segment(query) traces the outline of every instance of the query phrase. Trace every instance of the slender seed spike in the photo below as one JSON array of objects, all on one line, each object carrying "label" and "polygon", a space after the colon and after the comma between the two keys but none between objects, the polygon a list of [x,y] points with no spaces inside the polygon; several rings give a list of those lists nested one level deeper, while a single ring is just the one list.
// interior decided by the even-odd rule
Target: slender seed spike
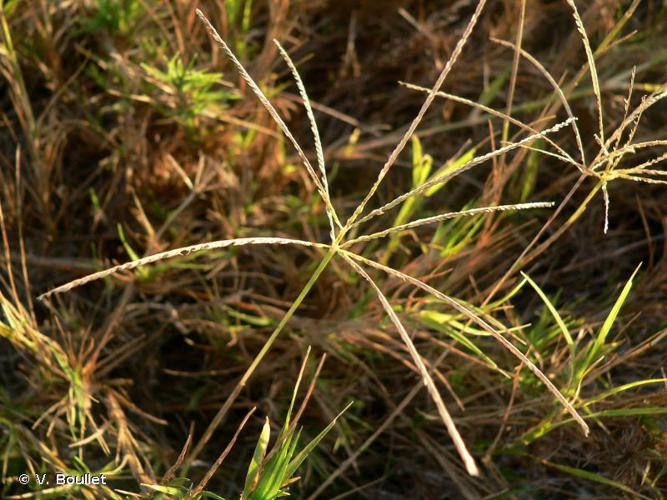
[{"label": "slender seed spike", "polygon": [[[572,126],[581,158],[581,164],[586,165],[585,152],[581,136],[579,129],[568,101],[559,85],[551,74],[544,66],[544,65],[540,62],[525,49],[521,48],[520,54],[530,62],[545,78],[550,84],[558,96],[569,118],[572,119]],[[517,47],[513,43],[491,37],[491,41],[510,48],[514,49]]]},{"label": "slender seed spike", "polygon": [[554,206],[554,202],[535,202],[521,204],[484,207],[475,208],[456,212],[447,213],[421,219],[404,224],[392,227],[382,231],[362,236],[348,241],[341,247],[346,248],[355,243],[377,239],[391,234],[442,221],[458,217],[472,216],[489,213],[531,209],[538,208],[548,208]]},{"label": "slender seed spike", "polygon": [[602,100],[598,76],[595,59],[588,37],[574,0],[566,0],[572,9],[576,25],[582,39],[588,62],[594,94],[595,94],[598,114],[599,137],[604,144],[604,136],[603,113]]},{"label": "slender seed spike", "polygon": [[[274,39],[274,42],[283,58],[286,62],[292,73],[296,83],[305,108],[314,140],[317,158],[318,167],[320,171],[322,185],[328,199],[330,200],[330,196],[323,149],[319,132],[312,107],[304,85],[299,73],[295,65],[288,54],[279,42]],[[330,235],[332,243],[336,240],[334,219],[336,219],[335,215],[329,208],[329,204],[333,207],[330,201],[325,205],[330,224]]]},{"label": "slender seed spike", "polygon": [[285,135],[291,142],[317,189],[333,219],[338,226],[342,227],[339,221],[321,180],[314,170],[303,150],[277,111],[244,67],[201,10],[196,10],[197,15],[204,24],[209,35],[216,43],[220,45],[227,56],[232,62],[241,76],[245,81]]},{"label": "slender seed spike", "polygon": [[603,195],[605,212],[604,219],[604,226],[603,230],[604,234],[607,234],[609,226],[609,209],[610,203],[607,186],[607,183],[603,183],[602,188],[601,187]]},{"label": "slender seed spike", "polygon": [[131,270],[141,266],[177,257],[187,256],[199,252],[236,246],[255,245],[269,245],[273,244],[280,245],[292,245],[324,248],[328,248],[327,245],[294,239],[270,237],[252,237],[227,240],[221,240],[192,245],[162,252],[114,266],[69,282],[55,288],[39,296],[38,300],[43,300],[52,295],[67,292],[75,288],[125,270]]},{"label": "slender seed spike", "polygon": [[344,227],[351,227],[364,210],[366,205],[375,193],[386,175],[391,168],[419,125],[451,70],[458,58],[469,38],[486,4],[486,0],[480,0],[464,32],[458,41],[451,55],[440,74],[435,84],[429,93],[418,113],[390,155],[380,172],[377,179],[367,194],[346,223]]}]

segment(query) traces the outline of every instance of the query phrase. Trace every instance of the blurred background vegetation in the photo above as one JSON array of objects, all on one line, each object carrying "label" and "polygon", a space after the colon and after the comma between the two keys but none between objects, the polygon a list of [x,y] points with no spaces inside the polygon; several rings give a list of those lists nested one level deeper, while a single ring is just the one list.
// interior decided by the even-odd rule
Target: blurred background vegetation
[{"label": "blurred background vegetation", "polygon": [[[20,472],[107,472],[110,488],[77,487],[50,491],[54,497],[95,498],[134,495],[186,496],[211,469],[250,409],[256,407],[223,462],[206,483],[205,490],[230,499],[240,495],[267,416],[272,437],[281,432],[308,346],[300,402],[323,353],[328,355],[301,418],[300,450],[352,403],[282,488],[298,498],[565,498],[585,496],[662,498],[667,490],[667,383],[663,369],[667,346],[667,262],[665,252],[667,186],[662,185],[667,106],[658,102],[630,124],[636,143],[658,141],[620,161],[629,168],[650,161],[651,174],[597,178],[540,151],[550,146],[542,139],[472,169],[366,224],[370,233],[422,217],[484,205],[553,200],[557,207],[450,219],[364,244],[365,255],[425,281],[506,326],[508,337],[564,392],[592,428],[587,439],[533,374],[467,318],[391,276],[373,273],[428,365],[467,444],[483,471],[478,479],[467,475],[404,346],[369,286],[340,261],[326,269],[199,456],[189,461],[187,441],[196,443],[316,267],[322,250],[282,246],[223,249],[167,261],[110,277],[41,303],[33,298],[55,286],[110,265],[168,249],[213,240],[269,235],[328,243],[327,213],[294,151],[220,48],[211,42],[194,10],[202,9],[311,155],[315,156],[308,120],[289,70],[272,40],[279,39],[298,67],[312,101],[324,147],[332,199],[344,220],[352,213],[424,100],[424,94],[398,84],[403,81],[430,88],[474,12],[476,1],[119,0],[0,0],[0,194],[4,242],[0,278],[0,455],[3,495],[39,495],[40,485],[20,486],[15,479]],[[515,50],[491,39],[517,41],[548,70],[567,95],[588,157],[600,150],[595,91],[581,37],[567,1],[490,0],[443,90],[506,113],[540,130],[568,118],[548,80],[523,56],[515,68]],[[595,55],[606,128],[610,135],[650,95],[662,97],[667,76],[667,7],[657,0],[581,0],[576,3]],[[374,208],[435,176],[521,137],[522,129],[476,107],[440,96],[373,200]],[[550,138],[579,161],[576,138],[567,127]]]}]

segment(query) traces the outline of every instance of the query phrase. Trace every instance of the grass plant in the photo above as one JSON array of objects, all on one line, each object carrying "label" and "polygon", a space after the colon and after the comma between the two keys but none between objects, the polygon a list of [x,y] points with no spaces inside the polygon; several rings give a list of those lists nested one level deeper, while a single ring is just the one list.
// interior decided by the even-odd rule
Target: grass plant
[{"label": "grass plant", "polygon": [[[667,323],[664,306],[664,141],[665,49],[654,44],[665,34],[663,7],[607,2],[599,17],[597,3],[566,0],[559,6],[480,0],[455,9],[412,1],[391,11],[413,31],[411,42],[398,43],[402,23],[385,28],[371,2],[352,9],[342,31],[335,11],[324,3],[228,1],[219,6],[99,1],[89,5],[0,1],[0,69],[7,96],[0,109],[2,271],[0,275],[0,336],[4,344],[0,408],[2,495],[7,498],[184,498],[373,497],[388,495],[425,497],[430,487],[466,498],[609,494],[662,499],[665,479],[663,414],[666,379],[661,366]],[[37,478],[57,472],[104,474],[111,479],[105,486],[40,484]],[[557,26],[562,55],[544,50],[545,25]],[[354,107],[373,108],[384,98],[392,128]],[[371,28],[386,36],[386,50],[368,53]],[[322,56],[335,40],[346,54],[334,64]],[[364,102],[346,81],[378,93]],[[314,374],[298,407],[300,387],[307,372]],[[362,84],[359,61],[363,59],[371,87]],[[28,472],[29,484],[19,484],[19,474]],[[396,73],[397,59],[410,70]],[[449,25],[455,36],[439,35]],[[322,353],[316,366],[310,352]]]}]

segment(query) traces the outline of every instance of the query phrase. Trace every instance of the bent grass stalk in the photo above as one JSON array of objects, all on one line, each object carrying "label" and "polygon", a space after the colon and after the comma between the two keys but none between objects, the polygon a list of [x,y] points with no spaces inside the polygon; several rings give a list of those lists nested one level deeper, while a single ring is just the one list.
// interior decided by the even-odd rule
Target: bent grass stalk
[{"label": "bent grass stalk", "polygon": [[[344,249],[354,243],[458,216],[501,211],[551,206],[547,203],[533,203],[485,207],[422,219],[345,242],[345,236],[351,229],[397,205],[406,199],[420,194],[475,166],[558,130],[571,123],[573,118],[465,163],[454,172],[427,181],[382,207],[359,219],[366,205],[377,189],[421,121],[470,35],[486,2],[481,0],[464,33],[413,122],[390,155],[370,190],[343,227],[329,197],[325,166],[317,129],[309,102],[296,68],[280,45],[280,49],[295,77],[314,133],[321,179],[317,175],[302,149],[274,108],[201,11],[196,11],[212,39],[222,47],[249,86],[293,145],[324,202],[328,216],[333,240],[331,245],[295,239],[271,237],[243,238],[198,244],[163,252],[115,266],[67,283],[39,296],[42,300],[56,293],[61,293],[124,270],[131,270],[143,265],[213,249],[250,245],[291,245],[324,249],[325,253],[315,270],[213,419],[184,463],[184,475],[195,458],[200,454],[259,365],[270,350],[273,344],[335,255],[340,255],[375,291],[382,306],[396,327],[417,367],[418,372],[428,390],[468,472],[473,476],[479,472],[458,431],[430,374],[406,331],[381,290],[357,262],[362,263],[400,278],[436,297],[484,328],[507,349],[531,369],[579,424],[587,436],[589,428],[573,407],[541,371],[519,350],[473,310],[415,278]],[[341,229],[335,237],[335,225]]]},{"label": "bent grass stalk", "polygon": [[586,437],[589,433],[589,428],[573,406],[562,394],[542,371],[508,340],[472,310],[460,302],[450,297],[418,279],[392,268],[345,250],[340,250],[347,256],[394,276],[423,290],[460,312],[476,323],[493,336],[502,345],[523,363],[540,379],[547,388],[562,404],[580,426]]},{"label": "bent grass stalk", "polygon": [[448,432],[453,441],[456,448],[463,461],[467,471],[474,476],[479,475],[479,470],[475,462],[467,448],[438,390],[421,357],[417,351],[411,338],[387,299],[373,279],[351,258],[351,254],[346,253],[342,253],[343,257],[353,269],[369,283],[376,293],[385,311],[398,331],[419,371],[422,376],[422,380],[429,394],[435,403],[439,414],[445,424]]}]

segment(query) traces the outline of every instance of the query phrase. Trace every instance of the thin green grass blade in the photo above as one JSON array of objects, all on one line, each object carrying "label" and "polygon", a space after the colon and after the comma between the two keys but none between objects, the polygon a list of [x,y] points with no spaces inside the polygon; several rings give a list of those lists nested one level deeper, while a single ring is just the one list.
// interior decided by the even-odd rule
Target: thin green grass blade
[{"label": "thin green grass blade", "polygon": [[496,77],[495,77],[479,96],[478,103],[489,106],[498,95],[509,78],[512,70],[511,64],[509,65]]},{"label": "thin green grass blade", "polygon": [[334,426],[339,418],[353,405],[353,402],[349,402],[346,406],[329,424],[326,428],[319,433],[315,438],[308,443],[290,463],[288,469],[288,476],[291,477],[307,457],[319,443],[330,431]]},{"label": "thin green grass blade", "polygon": [[[645,407],[621,408],[615,408],[584,414],[583,419],[588,420],[609,417],[613,418],[626,417],[638,417],[642,416],[651,417],[667,414],[667,407],[661,407],[647,406]],[[520,439],[523,445],[527,446],[556,429],[564,425],[570,424],[574,419],[569,417],[557,422],[548,419],[539,426],[525,433]]]},{"label": "thin green grass blade", "polygon": [[290,430],[285,441],[280,444],[280,449],[278,454],[271,462],[271,467],[262,478],[263,487],[253,494],[251,498],[259,500],[270,499],[276,498],[279,494],[282,486],[291,476],[288,472],[289,468],[289,464],[295,452],[299,442],[300,435],[300,431],[294,434],[293,430]]},{"label": "thin green grass blade", "polygon": [[555,307],[539,286],[528,275],[521,271],[521,274],[526,281],[531,285],[543,301],[559,327],[567,343],[571,348],[574,346],[574,342],[569,330]]},{"label": "thin green grass blade", "polygon": [[654,407],[646,406],[648,407],[618,408],[610,409],[592,413],[584,418],[614,417],[625,417],[648,416],[655,416],[665,414],[667,414],[667,407]]},{"label": "thin green grass blade", "polygon": [[418,137],[415,134],[412,138],[412,166],[413,168],[412,173],[413,187],[416,187],[426,181],[427,178],[432,168],[433,160],[431,156],[423,154],[423,147]]},{"label": "thin green grass blade", "polygon": [[266,453],[270,437],[270,425],[269,418],[267,417],[263,426],[248,469],[244,486],[243,495],[245,497],[250,494],[250,492],[256,484]]},{"label": "thin green grass blade", "polygon": [[[477,147],[471,148],[453,161],[446,163],[432,175],[433,178],[442,177],[454,172],[474,159]],[[425,192],[425,196],[429,197],[433,195],[443,188],[447,184],[445,182],[434,185]]]},{"label": "thin green grass blade", "polygon": [[457,341],[480,358],[487,364],[495,369],[499,368],[495,362],[481,351],[473,342],[460,332],[454,328],[445,326],[448,321],[451,317],[451,315],[441,313],[438,311],[426,310],[422,310],[419,315],[420,318],[425,325],[443,333],[451,337]]},{"label": "thin green grass blade", "polygon": [[647,379],[633,382],[622,385],[601,393],[586,401],[583,405],[587,406],[604,400],[619,393],[641,386],[651,384],[667,384],[667,378],[656,378],[654,379]]},{"label": "thin green grass blade", "polygon": [[616,481],[611,480],[601,475],[581,469],[555,463],[545,460],[540,460],[543,464],[561,471],[589,481],[591,481],[618,489],[627,493],[636,498],[647,498],[624,484]]},{"label": "thin green grass blade", "polygon": [[293,411],[297,396],[300,385],[304,374],[307,362],[311,349],[309,345],[307,350],[298,375],[296,383],[293,390],[292,396],[288,410],[286,415],[284,424],[278,440],[280,442],[283,437],[288,431],[290,426],[291,416]]},{"label": "thin green grass blade", "polygon": [[515,295],[521,291],[527,282],[525,279],[522,279],[514,288],[509,291],[506,295],[495,301],[490,303],[486,306],[487,310],[492,310],[510,301]]},{"label": "thin green grass blade", "polygon": [[631,290],[634,278],[639,270],[641,264],[639,264],[625,285],[605,321],[600,329],[596,338],[587,356],[585,366],[581,368],[587,369],[596,359],[605,343],[609,333],[617,318],[619,313]]},{"label": "thin green grass blade", "polygon": [[201,499],[205,498],[209,498],[215,500],[226,500],[225,498],[212,492],[208,491],[205,491],[200,494],[201,495],[200,497]]}]

